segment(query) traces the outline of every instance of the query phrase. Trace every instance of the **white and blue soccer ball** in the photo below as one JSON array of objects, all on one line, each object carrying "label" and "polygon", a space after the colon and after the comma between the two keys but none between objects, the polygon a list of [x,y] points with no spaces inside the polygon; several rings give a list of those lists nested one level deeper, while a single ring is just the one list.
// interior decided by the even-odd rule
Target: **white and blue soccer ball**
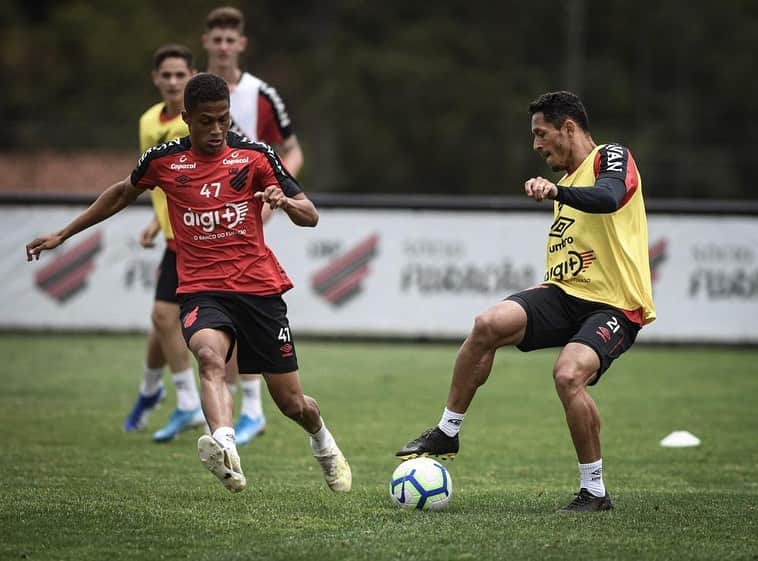
[{"label": "white and blue soccer ball", "polygon": [[389,491],[394,503],[403,508],[423,510],[441,510],[447,507],[451,499],[453,488],[453,482],[448,470],[438,462],[430,458],[421,457],[403,462],[394,470],[389,486]]}]

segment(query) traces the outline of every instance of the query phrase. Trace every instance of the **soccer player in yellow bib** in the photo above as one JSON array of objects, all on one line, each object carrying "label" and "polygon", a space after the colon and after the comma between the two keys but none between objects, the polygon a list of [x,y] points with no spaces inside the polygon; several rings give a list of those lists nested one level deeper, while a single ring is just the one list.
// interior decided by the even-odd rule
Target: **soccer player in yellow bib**
[{"label": "soccer player in yellow bib", "polygon": [[[162,231],[166,241],[166,245],[158,273],[155,298],[151,314],[152,327],[148,333],[145,367],[137,399],[123,426],[126,431],[144,430],[149,414],[166,394],[162,380],[164,368],[168,364],[177,394],[177,406],[166,425],[153,434],[153,441],[164,442],[173,439],[183,430],[204,423],[197,386],[188,350],[182,335],[179,319],[179,308],[176,293],[178,283],[174,237],[169,220],[165,193],[159,188],[151,190],[154,213],[153,221],[141,232],[140,243],[145,247],[152,247],[158,234]],[[149,108],[139,119],[140,152],[167,141],[188,135],[189,131],[181,115],[184,107],[184,89],[188,81],[195,74],[192,51],[181,45],[169,44],[159,48],[154,55],[152,79],[163,100]]]},{"label": "soccer player in yellow bib", "polygon": [[490,375],[496,349],[511,344],[523,351],[552,347],[562,347],[553,369],[554,384],[561,401],[579,463],[579,493],[562,511],[583,512],[610,510],[613,506],[604,483],[599,432],[600,420],[597,407],[586,388],[596,383],[615,359],[632,346],[640,328],[655,319],[648,254],[648,236],[641,177],[629,149],[619,144],[596,145],[590,133],[587,113],[581,100],[573,92],[547,92],[530,104],[533,147],[553,171],[565,172],[557,184],[541,177],[530,178],[524,185],[526,195],[538,202],[553,200],[555,216],[547,237],[547,265],[543,284],[513,295],[476,317],[473,328],[457,354],[447,402],[440,422],[395,453],[402,460],[424,455],[452,457],[459,451],[458,432],[475,393]]}]

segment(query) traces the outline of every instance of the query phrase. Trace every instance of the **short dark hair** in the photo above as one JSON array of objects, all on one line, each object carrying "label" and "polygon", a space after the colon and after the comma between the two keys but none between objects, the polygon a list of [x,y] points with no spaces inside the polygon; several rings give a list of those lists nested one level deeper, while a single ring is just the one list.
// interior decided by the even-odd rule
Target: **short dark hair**
[{"label": "short dark hair", "polygon": [[228,6],[222,6],[211,11],[206,18],[206,30],[210,30],[216,28],[221,28],[225,29],[230,28],[238,30],[241,35],[244,31],[244,16],[241,11],[236,8]]},{"label": "short dark hair", "polygon": [[571,118],[585,131],[589,132],[589,121],[586,109],[578,96],[572,92],[566,91],[546,92],[530,103],[529,110],[531,115],[542,112],[546,121],[551,123],[557,128],[561,127],[567,118]]},{"label": "short dark hair", "polygon": [[208,102],[224,100],[229,101],[230,94],[228,86],[223,79],[215,75],[207,73],[199,73],[189,80],[185,88],[184,95],[184,103],[186,112],[192,112],[199,104]]},{"label": "short dark hair", "polygon": [[160,47],[156,50],[153,56],[153,67],[156,71],[166,58],[180,58],[185,60],[189,69],[193,69],[193,55],[191,50],[186,46],[178,44],[168,44]]}]

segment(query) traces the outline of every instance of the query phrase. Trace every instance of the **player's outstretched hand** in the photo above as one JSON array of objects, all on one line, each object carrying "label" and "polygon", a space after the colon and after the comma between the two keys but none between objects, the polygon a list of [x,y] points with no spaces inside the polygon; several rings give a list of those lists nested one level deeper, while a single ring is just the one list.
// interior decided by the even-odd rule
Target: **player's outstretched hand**
[{"label": "player's outstretched hand", "polygon": [[540,202],[546,199],[556,199],[558,192],[557,186],[553,183],[546,179],[538,176],[530,179],[525,182],[525,192],[527,196],[538,202]]},{"label": "player's outstretched hand", "polygon": [[58,233],[36,238],[26,245],[27,261],[31,261],[34,259],[38,260],[42,251],[54,249],[63,243],[64,240]]},{"label": "player's outstretched hand", "polygon": [[156,232],[149,225],[147,228],[143,229],[140,235],[139,241],[140,245],[144,248],[152,248],[155,246],[155,242]]},{"label": "player's outstretched hand", "polygon": [[280,187],[273,185],[269,185],[262,191],[254,192],[255,197],[263,200],[263,202],[268,203],[272,209],[282,208],[283,209],[287,209],[290,203],[289,199],[283,192]]}]

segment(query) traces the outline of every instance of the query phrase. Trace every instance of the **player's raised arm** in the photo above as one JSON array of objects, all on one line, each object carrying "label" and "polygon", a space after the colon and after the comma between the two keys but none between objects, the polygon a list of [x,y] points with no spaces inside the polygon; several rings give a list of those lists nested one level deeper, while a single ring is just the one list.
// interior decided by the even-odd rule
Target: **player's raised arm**
[{"label": "player's raised arm", "polygon": [[27,262],[38,258],[42,251],[54,249],[63,243],[68,238],[112,216],[134,202],[144,189],[133,186],[128,175],[126,178],[110,186],[96,199],[94,203],[61,230],[36,238],[26,245]]},{"label": "player's raised arm", "polygon": [[317,225],[319,217],[316,208],[304,193],[300,192],[289,198],[278,185],[269,185],[262,191],[255,192],[254,196],[261,199],[273,209],[280,208],[286,212],[292,222],[298,226],[313,227]]}]

